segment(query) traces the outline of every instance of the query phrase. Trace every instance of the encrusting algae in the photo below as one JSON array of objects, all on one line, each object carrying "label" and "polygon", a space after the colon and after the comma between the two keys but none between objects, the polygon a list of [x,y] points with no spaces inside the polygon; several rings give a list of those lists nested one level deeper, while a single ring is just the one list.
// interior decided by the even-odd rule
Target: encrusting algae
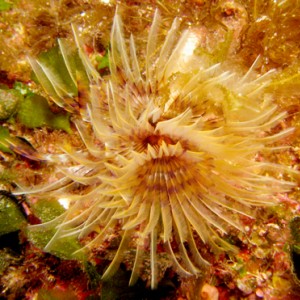
[{"label": "encrusting algae", "polygon": [[[57,241],[75,235],[83,244],[81,251],[99,247],[113,234],[119,235],[121,239],[112,261],[103,276],[103,280],[114,274],[128,251],[134,252],[130,285],[134,284],[138,278],[145,259],[150,257],[151,287],[156,289],[158,278],[158,247],[165,252],[177,272],[182,276],[199,275],[208,262],[201,254],[201,243],[208,244],[212,251],[236,251],[236,247],[224,239],[231,230],[244,231],[241,216],[253,218],[253,207],[277,204],[277,195],[291,190],[296,184],[292,178],[299,173],[290,168],[266,160],[267,153],[284,149],[279,142],[292,134],[295,128],[281,128],[280,124],[288,115],[275,104],[272,88],[278,77],[278,72],[274,68],[263,74],[256,73],[262,61],[259,55],[250,69],[244,72],[226,61],[217,63],[200,49],[201,36],[191,29],[181,30],[180,20],[176,17],[166,35],[162,37],[161,30],[162,22],[160,12],[156,9],[145,46],[137,49],[133,35],[128,39],[124,37],[121,16],[116,12],[111,31],[109,58],[109,75],[101,77],[95,69],[83,49],[77,29],[73,26],[75,45],[60,39],[58,52],[44,55],[38,60],[31,58],[30,63],[39,81],[51,99],[57,104],[73,114],[73,121],[85,145],[85,149],[75,149],[66,144],[62,154],[44,154],[42,159],[55,167],[49,184],[32,187],[20,186],[16,194],[27,194],[39,198],[55,198],[67,206],[66,212],[50,221],[30,227],[32,231],[55,229],[55,233],[45,246],[44,251],[55,251]],[[49,58],[56,55],[56,64]]]}]

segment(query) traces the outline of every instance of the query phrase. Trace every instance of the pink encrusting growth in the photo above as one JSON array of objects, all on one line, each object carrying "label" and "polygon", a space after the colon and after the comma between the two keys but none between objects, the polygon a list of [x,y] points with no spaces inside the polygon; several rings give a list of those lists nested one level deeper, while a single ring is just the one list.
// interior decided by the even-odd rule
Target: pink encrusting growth
[{"label": "pink encrusting growth", "polygon": [[[160,40],[161,14],[156,10],[145,48],[137,50],[132,34],[128,40],[124,38],[120,16],[115,15],[111,33],[111,47],[109,55],[110,75],[102,78],[95,69],[82,49],[78,32],[74,29],[76,49],[63,40],[59,42],[60,51],[70,88],[58,72],[42,61],[30,59],[32,66],[40,82],[53,100],[74,114],[74,122],[86,147],[80,150],[64,146],[64,154],[56,155],[44,154],[45,159],[56,167],[54,176],[58,181],[30,189],[22,187],[21,193],[29,193],[41,198],[46,196],[63,200],[69,204],[65,213],[53,220],[33,227],[37,229],[56,228],[56,233],[44,249],[51,252],[57,240],[72,235],[82,239],[94,231],[95,238],[84,246],[82,250],[99,246],[116,230],[121,239],[118,249],[103,278],[107,278],[115,272],[129,250],[135,252],[130,284],[135,284],[144,260],[150,257],[151,285],[154,289],[157,284],[157,244],[162,245],[177,271],[183,276],[200,274],[200,267],[208,264],[199,251],[200,240],[214,249],[235,251],[235,247],[220,237],[232,228],[243,231],[240,215],[252,216],[253,207],[276,204],[276,194],[290,191],[295,183],[278,178],[278,174],[287,174],[286,178],[294,172],[286,167],[262,160],[256,160],[257,154],[280,150],[273,144],[293,133],[293,128],[274,130],[286,116],[286,112],[279,112],[269,85],[276,72],[272,70],[262,75],[255,73],[261,61],[259,56],[246,74],[236,68],[232,72],[229,62],[214,63],[209,55],[199,54],[199,37],[191,30],[181,31],[179,20],[175,19],[165,38]],[[79,54],[79,60],[74,59],[74,52]]]}]

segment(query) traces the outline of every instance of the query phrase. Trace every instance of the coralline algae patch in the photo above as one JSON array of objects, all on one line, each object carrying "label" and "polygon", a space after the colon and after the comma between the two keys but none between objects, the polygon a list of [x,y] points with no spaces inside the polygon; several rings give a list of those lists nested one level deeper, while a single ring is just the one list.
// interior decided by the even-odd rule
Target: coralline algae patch
[{"label": "coralline algae patch", "polygon": [[[123,29],[121,13],[117,9],[111,29],[109,48],[99,71],[95,67],[94,57],[83,42],[77,27],[73,25],[73,40],[59,39],[57,47],[35,58],[30,58],[30,63],[48,98],[68,113],[62,116],[63,124],[58,120],[59,127],[54,126],[55,114],[49,111],[43,123],[32,128],[44,127],[61,128],[68,133],[72,131],[83,141],[72,143],[67,140],[54,151],[33,152],[29,158],[39,164],[39,176],[35,184],[26,178],[16,179],[15,195],[27,195],[28,206],[42,223],[28,227],[28,238],[45,251],[63,257],[96,261],[100,256],[111,261],[103,271],[102,280],[109,280],[123,262],[131,273],[128,284],[134,285],[139,277],[149,281],[151,288],[156,289],[166,270],[171,268],[184,280],[202,277],[210,270],[226,269],[236,287],[246,295],[256,293],[256,297],[273,292],[262,281],[281,286],[285,275],[267,266],[266,277],[259,281],[257,271],[244,266],[245,261],[254,259],[271,261],[272,251],[265,249],[269,244],[262,235],[255,240],[255,228],[269,226],[271,216],[262,207],[278,216],[279,212],[272,207],[296,188],[298,175],[297,164],[284,165],[282,157],[286,151],[296,151],[288,145],[295,137],[295,117],[279,106],[277,97],[286,86],[297,86],[297,75],[290,68],[266,68],[264,55],[258,55],[250,67],[246,68],[240,60],[230,58],[238,45],[233,42],[234,34],[240,35],[245,28],[228,33],[223,41],[205,48],[205,37],[209,36],[209,28],[198,30],[181,22],[179,17],[165,25],[165,20],[157,9],[147,28],[148,38],[136,42],[134,36]],[[28,158],[28,152],[12,140],[6,138],[4,146]],[[226,282],[225,275],[214,275],[219,286]],[[277,251],[283,251],[284,242],[277,242]],[[278,220],[286,232],[288,224]],[[243,16],[242,5],[235,8]],[[232,15],[229,5],[226,11],[228,16]],[[213,46],[215,51],[207,51]],[[69,113],[72,123],[70,128]]]}]

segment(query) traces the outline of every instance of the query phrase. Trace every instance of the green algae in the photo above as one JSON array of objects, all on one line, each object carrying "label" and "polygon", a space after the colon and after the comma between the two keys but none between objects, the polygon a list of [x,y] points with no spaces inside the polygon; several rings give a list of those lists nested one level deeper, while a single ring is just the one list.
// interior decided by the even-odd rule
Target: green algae
[{"label": "green algae", "polygon": [[21,229],[26,223],[25,217],[22,214],[19,208],[16,203],[14,203],[12,199],[5,195],[0,195],[0,236]]},{"label": "green algae", "polygon": [[71,43],[64,39],[60,39],[57,46],[41,54],[38,58],[38,60],[30,59],[31,65],[39,82],[43,87],[46,92],[57,105],[64,108],[67,111],[73,113],[81,113],[89,100],[88,94],[89,92],[89,79],[84,65],[80,56],[79,50]]},{"label": "green algae", "polygon": [[99,56],[101,55],[96,56],[96,59],[95,57],[97,64],[97,70],[101,71],[102,70],[106,68],[109,68],[109,52],[107,51],[104,56]]},{"label": "green algae", "polygon": [[[83,252],[75,252],[82,248],[78,241],[76,237],[65,237],[67,238],[62,238],[55,241],[51,247],[51,251],[46,251],[60,258],[65,259],[75,259],[82,260],[86,257]],[[31,227],[33,228],[28,228],[27,232],[27,236],[30,242],[31,242],[40,249],[44,249],[51,240],[56,233],[56,229],[45,229],[41,230],[37,228]]]},{"label": "green algae", "polygon": [[0,120],[6,120],[12,116],[16,111],[19,103],[20,103],[23,98],[22,94],[18,91],[13,89],[0,89]]},{"label": "green algae", "polygon": [[12,152],[6,144],[6,140],[10,138],[10,134],[8,129],[0,125],[0,151],[7,153],[12,153]]},{"label": "green algae", "polygon": [[25,84],[21,82],[18,81],[14,83],[13,89],[17,91],[24,96],[30,95],[33,94],[33,93],[29,87]]},{"label": "green algae", "polygon": [[13,5],[11,4],[13,3],[10,3],[4,0],[0,0],[0,11],[7,11],[11,9]]},{"label": "green algae", "polygon": [[[65,259],[77,259],[81,260],[85,258],[85,256],[83,252],[74,253],[82,248],[76,237],[70,236],[55,240],[51,247],[50,253],[60,258]],[[32,206],[33,212],[43,223],[52,221],[57,217],[61,215],[65,210],[59,203],[59,202],[53,199],[43,199]],[[49,228],[42,226],[43,227],[37,226],[29,227],[26,232],[28,238],[33,244],[42,249],[46,247],[58,230],[55,228]],[[57,223],[59,224],[59,220]]]},{"label": "green algae", "polygon": [[60,113],[56,114],[52,112],[46,99],[40,95],[34,94],[29,94],[20,105],[17,115],[18,121],[28,128],[35,128],[44,126],[48,126],[54,129],[61,129],[67,132],[67,133],[71,133],[72,131],[70,126],[69,115],[64,113]]},{"label": "green algae", "polygon": [[32,207],[33,211],[36,216],[43,222],[47,222],[52,220],[56,217],[60,215],[65,212],[65,210],[61,204],[60,206],[60,203],[54,199],[41,199],[38,201]]}]

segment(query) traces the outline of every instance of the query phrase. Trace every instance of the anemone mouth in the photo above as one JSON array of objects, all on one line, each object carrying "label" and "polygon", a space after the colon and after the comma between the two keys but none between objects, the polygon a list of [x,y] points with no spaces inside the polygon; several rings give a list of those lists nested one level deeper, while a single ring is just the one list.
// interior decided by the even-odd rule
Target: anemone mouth
[{"label": "anemone mouth", "polygon": [[[216,250],[234,251],[235,247],[220,237],[232,228],[243,231],[240,215],[252,217],[252,207],[274,204],[276,193],[289,191],[296,184],[271,176],[278,172],[284,174],[296,173],[286,167],[255,159],[257,153],[275,150],[272,144],[292,133],[292,127],[272,134],[273,129],[285,118],[285,113],[277,113],[277,106],[272,103],[272,96],[265,92],[274,71],[258,76],[254,70],[259,62],[259,57],[248,72],[239,74],[228,70],[227,64],[215,63],[205,56],[194,54],[200,40],[188,29],[178,36],[179,20],[175,19],[164,40],[159,45],[157,35],[160,24],[160,14],[156,11],[149,35],[142,69],[138,59],[133,36],[127,42],[124,37],[120,18],[116,13],[111,33],[110,74],[107,78],[101,78],[82,50],[78,34],[74,28],[77,58],[64,42],[60,43],[65,71],[77,90],[81,90],[84,81],[84,92],[76,93],[85,99],[70,98],[70,94],[57,71],[43,61],[31,61],[33,68],[48,94],[59,104],[75,114],[75,124],[87,149],[80,151],[66,149],[63,156],[47,156],[57,167],[58,182],[24,191],[38,196],[48,194],[56,198],[67,199],[71,205],[64,214],[52,221],[31,228],[52,228],[56,232],[45,248],[48,252],[55,247],[55,241],[70,236],[75,236],[82,240],[93,232],[95,237],[83,248],[97,248],[114,233],[120,235],[121,241],[110,265],[104,274],[104,278],[114,274],[129,248],[135,252],[130,284],[136,281],[145,254],[150,257],[151,285],[155,289],[157,282],[157,245],[163,245],[173,266],[182,274],[186,276],[199,274],[201,267],[208,264],[201,255],[197,245],[199,240]],[[78,188],[78,184],[87,187],[82,194]]]}]

